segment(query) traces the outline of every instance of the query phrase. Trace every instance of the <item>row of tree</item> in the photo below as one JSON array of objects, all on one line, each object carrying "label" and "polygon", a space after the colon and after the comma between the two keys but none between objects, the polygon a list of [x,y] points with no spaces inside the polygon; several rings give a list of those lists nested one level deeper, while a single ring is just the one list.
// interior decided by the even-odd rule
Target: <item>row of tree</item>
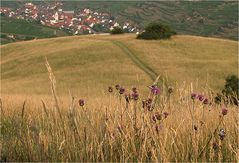
[{"label": "row of tree", "polygon": [[[170,26],[155,22],[150,24],[144,28],[146,29],[141,33],[137,35],[137,39],[154,40],[165,39],[169,39],[171,36],[176,34],[176,33]],[[114,27],[111,31],[110,33],[113,34],[123,34],[124,32],[122,28],[120,27]]]}]

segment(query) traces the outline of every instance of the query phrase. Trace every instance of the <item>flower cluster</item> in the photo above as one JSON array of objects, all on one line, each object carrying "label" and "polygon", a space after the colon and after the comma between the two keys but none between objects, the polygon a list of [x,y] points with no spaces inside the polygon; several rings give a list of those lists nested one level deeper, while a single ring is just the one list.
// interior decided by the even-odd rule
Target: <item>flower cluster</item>
[{"label": "flower cluster", "polygon": [[165,119],[168,117],[169,113],[167,112],[163,112],[163,114],[159,113],[160,112],[155,112],[153,116],[152,115],[152,120],[155,122],[162,120],[164,116],[164,120]]},{"label": "flower cluster", "polygon": [[157,112],[152,116],[152,120],[155,122],[162,120],[162,114],[161,114],[158,112]]},{"label": "flower cluster", "polygon": [[206,105],[207,104],[209,104],[209,100],[202,95],[201,94],[191,93],[191,99],[193,100],[197,99],[202,102],[202,103]]},{"label": "flower cluster", "polygon": [[[124,95],[126,102],[128,102],[129,104],[130,100],[135,100],[136,102],[139,98],[139,94],[136,87],[134,87],[133,86],[132,91],[131,93],[127,93],[124,87],[123,87],[118,84],[116,86],[115,84],[115,89],[118,90],[119,94],[121,95],[125,94]],[[109,93],[113,92],[113,89],[110,85],[108,88],[108,92],[111,92]]]}]

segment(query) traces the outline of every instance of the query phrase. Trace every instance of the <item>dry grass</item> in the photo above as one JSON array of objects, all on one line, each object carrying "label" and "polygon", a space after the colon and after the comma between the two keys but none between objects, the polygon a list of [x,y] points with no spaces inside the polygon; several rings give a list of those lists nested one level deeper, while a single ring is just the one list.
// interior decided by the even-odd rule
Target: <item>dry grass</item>
[{"label": "dry grass", "polygon": [[[165,85],[160,85],[161,91],[160,95],[154,95],[149,91],[148,95],[140,94],[140,99],[136,100],[131,100],[128,104],[123,95],[120,95],[115,89],[113,93],[104,93],[99,99],[88,97],[84,106],[79,106],[78,101],[79,98],[70,94],[68,99],[65,97],[58,98],[56,94],[54,76],[51,69],[47,63],[51,83],[52,97],[41,96],[37,96],[26,99],[21,96],[2,96],[3,103],[1,110],[1,160],[14,161],[58,161],[125,162],[131,161],[138,162],[152,161],[169,162],[208,161],[231,162],[236,162],[238,157],[237,151],[238,147],[237,134],[237,109],[234,105],[227,104],[228,114],[223,116],[221,110],[226,104],[214,104],[213,95],[211,91],[205,90],[200,94],[209,99],[210,104],[204,104],[198,100],[191,100],[191,92],[195,92],[192,84],[188,86],[184,85],[178,86],[173,89],[173,93],[169,94]],[[147,108],[142,108],[141,100],[150,98],[153,99],[154,108],[151,112]],[[218,134],[221,128],[227,133],[225,137],[222,141]],[[159,115],[158,120],[154,121],[153,116]],[[164,112],[170,113],[166,118]]]},{"label": "dry grass", "polygon": [[[175,37],[170,41],[151,41],[147,42],[134,40],[132,35],[124,35],[122,36],[90,36],[33,41],[3,46],[1,63],[2,69],[2,92],[0,104],[1,110],[1,161],[53,161],[130,162],[148,162],[152,161],[167,162],[211,161],[220,162],[238,162],[238,108],[233,105],[224,103],[216,104],[214,100],[216,88],[223,85],[222,81],[224,74],[218,74],[217,70],[225,73],[236,73],[236,55],[237,43],[232,41],[189,37],[185,36]],[[122,53],[122,49],[118,48],[112,44],[111,40],[121,41],[160,74],[164,74],[161,78],[164,82],[158,85],[161,90],[160,95],[152,95],[148,87],[152,82],[149,77]],[[107,91],[107,86],[121,83],[129,93],[132,87],[137,87],[139,94],[139,100],[131,100],[127,103],[124,95],[120,95],[114,88],[113,94]],[[191,100],[191,92],[200,93],[209,100],[209,104],[204,104],[198,100]],[[154,109],[150,111],[142,107],[142,100],[153,98]],[[206,66],[209,72],[216,75],[209,75],[208,80],[205,79],[204,70],[196,67]],[[50,90],[49,87],[49,77],[46,72],[44,61],[44,55],[48,58],[47,66],[50,77]],[[221,140],[218,134],[222,128],[226,133],[225,139]],[[191,83],[192,78],[187,77],[196,74],[200,81]],[[82,97],[85,101],[85,106],[79,106],[78,101]],[[173,93],[169,95],[167,85],[173,85]],[[223,107],[228,108],[228,114],[223,117],[222,112]],[[165,72],[166,68],[170,69],[167,78]],[[203,46],[206,50],[200,55],[200,51]],[[155,115],[161,118],[155,122]],[[169,113],[168,117],[164,117],[164,112]],[[217,64],[222,64],[215,70],[214,68]],[[217,53],[218,61],[213,55]],[[175,84],[171,81],[180,81]],[[53,67],[53,73],[49,64]],[[190,66],[196,68],[190,70]],[[161,58],[159,62],[156,58]],[[167,61],[172,59],[172,63]],[[179,66],[182,70],[178,71]]]},{"label": "dry grass", "polygon": [[238,42],[225,40],[188,36],[178,36],[174,37],[170,40],[158,41],[150,41],[136,40],[134,35],[107,36],[101,35],[96,36],[90,36],[68,37],[22,42],[1,46],[1,78],[2,85],[1,92],[5,94],[50,94],[48,87],[48,80],[44,63],[44,57],[47,56],[50,64],[55,72],[56,78],[58,81],[58,94],[65,95],[69,88],[74,94],[88,95],[88,93],[93,91],[96,96],[101,95],[103,90],[109,85],[116,83],[120,83],[129,87],[136,86],[141,89],[152,80],[138,67],[129,58],[119,47],[112,43],[112,41],[120,41],[138,56],[145,64],[164,77],[168,76],[168,80],[172,84],[176,81],[180,84],[185,81],[189,83],[192,81],[200,87],[208,85],[216,91],[223,87],[225,77],[229,74],[237,74],[237,58]]}]

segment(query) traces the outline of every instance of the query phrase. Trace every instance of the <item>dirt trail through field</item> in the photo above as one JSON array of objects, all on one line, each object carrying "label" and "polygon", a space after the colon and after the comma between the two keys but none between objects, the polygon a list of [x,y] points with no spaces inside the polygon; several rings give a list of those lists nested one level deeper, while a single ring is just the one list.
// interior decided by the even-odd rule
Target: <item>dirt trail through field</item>
[{"label": "dirt trail through field", "polygon": [[131,60],[141,69],[153,80],[155,80],[157,78],[158,74],[151,68],[147,65],[134,54],[128,47],[121,42],[119,41],[112,41],[112,43],[113,43],[117,46],[127,55],[128,55]]}]

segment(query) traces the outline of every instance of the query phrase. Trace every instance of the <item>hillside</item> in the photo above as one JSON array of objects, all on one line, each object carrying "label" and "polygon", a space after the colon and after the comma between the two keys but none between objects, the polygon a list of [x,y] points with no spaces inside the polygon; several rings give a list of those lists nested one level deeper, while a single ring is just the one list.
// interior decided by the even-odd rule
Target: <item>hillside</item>
[{"label": "hillside", "polygon": [[[183,34],[216,37],[233,39],[234,40],[238,40],[238,1],[157,1],[153,2],[143,1],[130,1],[126,2],[118,1],[105,1],[99,0],[97,1],[63,1],[64,6],[64,10],[77,10],[87,8],[95,9],[99,11],[107,12],[112,13],[115,18],[121,23],[130,22],[135,24],[139,27],[142,28],[147,24],[153,21],[159,21],[168,24],[174,28],[178,33]],[[24,1],[18,0],[20,1],[2,1],[2,6],[6,6],[8,7],[15,8],[24,4]],[[32,1],[37,4],[42,3],[50,3],[46,1]]]},{"label": "hillside", "polygon": [[55,74],[57,81],[57,87],[60,94],[68,94],[69,90],[80,95],[92,94],[92,96],[100,94],[102,90],[106,90],[109,85],[114,85],[117,83],[127,86],[137,86],[143,91],[148,89],[144,86],[151,83],[153,78],[160,74],[162,79],[168,80],[169,84],[174,86],[176,82],[181,85],[185,82],[190,83],[191,81],[197,84],[197,89],[208,86],[215,90],[219,90],[224,84],[224,79],[228,74],[237,73],[237,42],[233,41],[219,39],[198,37],[194,36],[174,36],[171,40],[155,41],[151,41],[135,40],[136,35],[126,35],[112,36],[108,35],[82,36],[67,37],[35,40],[4,45],[1,46],[1,80],[2,84],[1,91],[4,94],[49,94],[49,81],[44,58],[46,56]]},{"label": "hillside", "polygon": [[172,26],[178,33],[182,34],[186,34],[204,36],[211,36],[215,37],[228,38],[236,40],[238,39],[238,1],[170,1],[165,1],[151,2],[143,1],[119,2],[121,1],[113,2],[100,2],[102,1],[94,2],[83,2],[64,2],[65,8],[68,9],[83,8],[87,7],[97,9],[101,11],[106,11],[112,13],[116,18],[122,22],[129,21],[133,21],[141,27],[143,27],[147,24],[153,21],[158,21],[163,22]]},{"label": "hillside", "polygon": [[[54,37],[65,36],[69,35],[68,33],[61,30],[45,26],[41,25],[40,23],[34,22],[30,22],[25,20],[9,18],[7,17],[2,16],[0,17],[1,21],[1,44],[6,44],[6,43],[18,41],[25,40],[41,38],[47,38]],[[9,38],[8,35],[14,35],[15,38]]]}]

